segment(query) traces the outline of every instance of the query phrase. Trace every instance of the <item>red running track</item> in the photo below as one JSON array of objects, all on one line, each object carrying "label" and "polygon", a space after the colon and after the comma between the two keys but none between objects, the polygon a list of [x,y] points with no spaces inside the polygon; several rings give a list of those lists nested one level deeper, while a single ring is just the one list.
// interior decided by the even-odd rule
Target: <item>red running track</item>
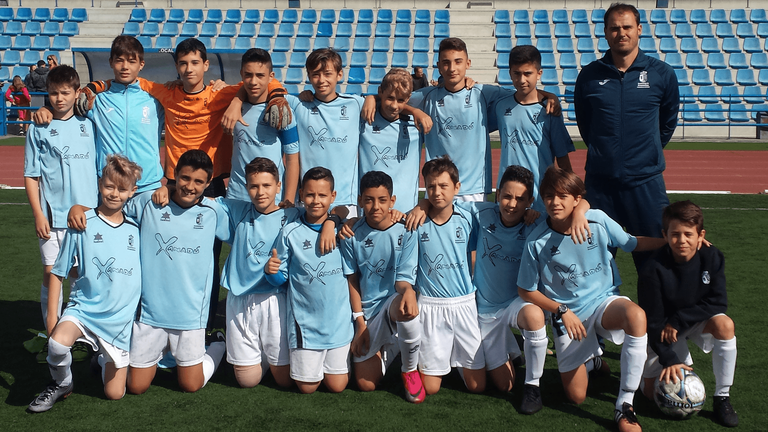
[{"label": "red running track", "polygon": [[[668,190],[681,191],[728,191],[734,193],[757,193],[768,190],[768,151],[719,151],[689,150],[666,150],[665,154],[667,166],[664,176]],[[16,187],[23,187],[23,146],[0,146],[0,184]],[[586,150],[578,150],[571,154],[571,162],[576,172],[583,178],[586,158]],[[498,163],[500,151],[496,148],[493,152],[494,168],[493,180],[497,179]]]}]

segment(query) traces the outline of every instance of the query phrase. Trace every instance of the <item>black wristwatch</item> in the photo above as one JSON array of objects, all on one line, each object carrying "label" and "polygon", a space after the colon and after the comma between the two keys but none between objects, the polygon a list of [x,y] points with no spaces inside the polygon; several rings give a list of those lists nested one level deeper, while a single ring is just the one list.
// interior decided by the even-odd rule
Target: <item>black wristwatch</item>
[{"label": "black wristwatch", "polygon": [[563,314],[567,312],[568,312],[569,309],[567,305],[563,304],[560,304],[557,309],[557,314],[556,312],[555,318],[556,320],[560,320]]}]

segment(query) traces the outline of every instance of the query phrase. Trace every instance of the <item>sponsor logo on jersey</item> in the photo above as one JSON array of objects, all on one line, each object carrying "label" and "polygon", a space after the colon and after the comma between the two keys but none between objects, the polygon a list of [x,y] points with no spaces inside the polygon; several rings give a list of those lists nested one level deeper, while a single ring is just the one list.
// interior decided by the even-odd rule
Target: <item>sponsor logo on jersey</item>
[{"label": "sponsor logo on jersey", "polygon": [[347,143],[349,137],[346,135],[342,137],[326,137],[326,133],[328,132],[328,128],[323,128],[316,132],[313,126],[309,126],[308,130],[311,136],[310,146],[317,144],[323,149],[325,149],[324,143]]},{"label": "sponsor logo on jersey", "polygon": [[702,274],[702,283],[707,285],[710,284],[710,280],[711,281],[709,272],[705,270]]},{"label": "sponsor logo on jersey", "polygon": [[442,135],[449,138],[453,136],[448,132],[452,130],[466,131],[473,130],[475,126],[473,121],[469,124],[452,124],[453,120],[453,117],[449,117],[444,120],[438,117],[437,116],[438,130],[438,134]]},{"label": "sponsor logo on jersey", "polygon": [[266,143],[265,141],[257,139],[251,139],[246,130],[242,129],[237,132],[237,143],[242,146],[253,145],[251,146],[263,147]]},{"label": "sponsor logo on jersey", "polygon": [[585,278],[603,272],[603,263],[598,263],[594,268],[585,270],[580,272],[576,271],[576,264],[572,264],[567,269],[555,264],[554,269],[559,275],[561,279],[561,285],[565,286],[566,281],[571,283],[575,287],[580,286],[575,282],[579,278]]},{"label": "sponsor logo on jersey", "polygon": [[82,137],[89,137],[89,135],[86,128],[86,125],[82,123],[80,123],[79,128],[81,132],[80,135]]},{"label": "sponsor logo on jersey", "polygon": [[335,268],[331,270],[325,271],[324,270],[326,266],[326,261],[321,261],[315,269],[308,263],[303,264],[303,269],[309,274],[310,278],[309,283],[311,284],[315,281],[319,282],[323,285],[327,285],[323,280],[324,277],[342,274],[342,267]]},{"label": "sponsor logo on jersey", "polygon": [[259,256],[267,257],[271,254],[267,251],[261,249],[267,244],[263,241],[260,241],[254,245],[249,238],[248,243],[251,249],[246,256],[246,259],[253,256],[257,264],[260,264]]},{"label": "sponsor logo on jersey", "polygon": [[135,251],[136,250],[135,245],[135,238],[133,235],[129,235],[128,238],[128,244],[127,249],[133,251]]},{"label": "sponsor logo on jersey", "polygon": [[56,146],[52,146],[52,151],[61,159],[68,163],[70,159],[81,160],[86,160],[90,159],[90,152],[82,153],[69,153],[70,148],[69,146],[65,146],[60,149]]},{"label": "sponsor logo on jersey", "polygon": [[376,145],[370,147],[372,153],[375,158],[374,165],[375,165],[380,161],[385,165],[383,166],[389,167],[387,161],[392,161],[399,162],[407,158],[407,154],[397,154],[391,155],[389,154],[392,148],[388,146],[380,150]]},{"label": "sponsor logo on jersey", "polygon": [[97,280],[103,275],[107,277],[111,281],[113,281],[112,274],[122,274],[128,276],[132,276],[133,268],[121,268],[113,266],[117,258],[111,257],[103,264],[97,257],[92,258],[92,262],[96,267],[98,271]]},{"label": "sponsor logo on jersey", "polygon": [[312,248],[312,244],[310,240],[306,239],[305,240],[303,243],[303,249],[306,250],[310,249]]},{"label": "sponsor logo on jersey", "polygon": [[159,220],[169,222],[170,220],[170,213],[166,211],[161,215],[161,219]]},{"label": "sponsor logo on jersey", "polygon": [[606,84],[611,80],[609,79],[605,79],[603,80],[598,82],[598,83],[600,86],[604,86]]},{"label": "sponsor logo on jersey", "polygon": [[648,82],[648,72],[644,70],[640,72],[638,79],[638,83],[637,88],[650,88],[650,84]]},{"label": "sponsor logo on jersey", "polygon": [[439,253],[434,260],[430,258],[428,254],[424,252],[423,257],[427,265],[427,277],[431,276],[433,272],[437,274],[440,278],[444,277],[441,270],[459,270],[463,269],[465,265],[463,262],[449,263],[443,263],[444,255]]},{"label": "sponsor logo on jersey", "polygon": [[520,134],[517,129],[513,130],[510,134],[509,129],[505,129],[505,134],[508,139],[508,147],[515,149],[515,145],[521,146],[525,146],[538,147],[539,143],[534,140],[525,140],[520,138]]},{"label": "sponsor logo on jersey", "polygon": [[367,238],[364,242],[364,248],[370,248],[374,246],[374,243],[372,239],[371,238]]},{"label": "sponsor logo on jersey", "polygon": [[192,227],[195,229],[204,229],[203,220],[203,215],[202,213],[198,213],[195,220],[195,225]]},{"label": "sponsor logo on jersey", "polygon": [[369,270],[368,278],[370,278],[374,275],[376,275],[383,279],[386,273],[394,272],[394,266],[385,266],[385,259],[380,259],[375,265],[368,262],[364,264]]},{"label": "sponsor logo on jersey", "polygon": [[96,243],[103,243],[103,236],[99,233],[98,232],[94,235],[94,239],[93,242]]},{"label": "sponsor logo on jersey", "polygon": [[182,247],[174,246],[177,241],[178,241],[178,237],[174,236],[170,238],[166,241],[159,232],[154,235],[157,242],[158,242],[159,248],[156,253],[156,256],[163,252],[167,255],[169,259],[173,260],[171,253],[192,254],[199,254],[200,250],[200,246],[192,247]]}]

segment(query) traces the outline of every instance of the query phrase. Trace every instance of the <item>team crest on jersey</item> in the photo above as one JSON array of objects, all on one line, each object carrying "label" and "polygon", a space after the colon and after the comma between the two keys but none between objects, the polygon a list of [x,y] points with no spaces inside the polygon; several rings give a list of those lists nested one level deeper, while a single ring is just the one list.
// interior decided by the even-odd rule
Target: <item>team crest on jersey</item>
[{"label": "team crest on jersey", "polygon": [[59,135],[57,130],[55,129],[51,129],[49,133],[51,137],[55,137]]},{"label": "team crest on jersey", "polygon": [[710,276],[709,272],[705,270],[702,274],[702,283],[707,285],[710,284]]},{"label": "team crest on jersey", "polygon": [[377,125],[373,125],[372,128],[372,133],[376,134],[380,134],[381,132],[381,128]]},{"label": "team crest on jersey", "polygon": [[303,243],[303,249],[306,250],[311,249],[312,247],[311,241],[307,240],[309,239],[304,239],[306,240]]},{"label": "team crest on jersey", "polygon": [[161,215],[161,219],[159,220],[169,222],[170,220],[170,213],[166,211]]},{"label": "team crest on jersey", "polygon": [[406,123],[402,123],[404,124],[401,124],[402,137],[407,140],[410,140],[410,134],[408,128],[408,124]]},{"label": "team crest on jersey", "polygon": [[135,251],[136,250],[135,245],[135,238],[133,235],[129,235],[128,238],[128,244],[127,249],[133,251]]},{"label": "team crest on jersey", "polygon": [[313,115],[320,115],[318,107],[314,106],[310,109],[310,114]]},{"label": "team crest on jersey", "polygon": [[591,235],[587,237],[588,244],[587,249],[590,250],[594,249],[598,247],[598,245],[594,243],[594,240],[592,236]]},{"label": "team crest on jersey", "polygon": [[287,216],[285,215],[283,215],[281,219],[281,227],[284,226],[287,220]]},{"label": "team crest on jersey", "polygon": [[370,248],[374,246],[374,243],[372,239],[368,238],[364,241],[364,247],[366,248]]},{"label": "team crest on jersey", "polygon": [[454,242],[457,243],[465,243],[466,241],[463,228],[461,227],[457,227],[455,233],[455,238]]},{"label": "team crest on jersey", "polygon": [[340,110],[340,120],[346,120],[350,119],[347,117],[347,106],[345,105],[343,105]]},{"label": "team crest on jersey", "polygon": [[323,281],[323,277],[336,275],[342,273],[342,269],[339,267],[328,271],[324,271],[326,265],[326,261],[321,261],[315,269],[308,263],[303,264],[303,269],[310,275],[309,284],[311,284],[315,281],[319,282],[323,285],[327,284]]},{"label": "team crest on jersey", "polygon": [[550,249],[550,255],[552,256],[556,255],[560,253],[559,248],[555,245],[553,245]]},{"label": "team crest on jersey", "polygon": [[426,242],[430,241],[428,233],[425,232],[421,234],[420,241],[422,242]]},{"label": "team crest on jersey", "polygon": [[151,121],[149,117],[150,111],[150,107],[145,105],[142,109],[142,118],[141,122],[144,124],[151,124]]},{"label": "team crest on jersey", "polygon": [[526,238],[525,230],[526,226],[524,224],[518,231],[517,240],[525,240]]},{"label": "team crest on jersey", "polygon": [[538,122],[538,118],[541,112],[542,111],[537,111],[532,114],[532,121],[533,123],[537,123]]},{"label": "team crest on jersey", "polygon": [[444,107],[445,105],[444,98],[442,98],[437,101],[437,106],[440,107]]},{"label": "team crest on jersey", "polygon": [[398,237],[397,244],[397,248],[401,248],[402,246],[403,239],[403,235],[401,233]]},{"label": "team crest on jersey", "polygon": [[99,233],[98,232],[94,235],[94,239],[93,242],[96,243],[103,243],[103,236]]},{"label": "team crest on jersey", "polygon": [[648,75],[647,71],[643,70],[645,71],[640,72],[638,79],[638,83],[637,88],[650,88],[650,84],[648,82]]},{"label": "team crest on jersey", "polygon": [[202,213],[198,213],[195,220],[195,224],[193,228],[196,229],[204,229],[203,220],[203,215]]},{"label": "team crest on jersey", "polygon": [[79,126],[80,132],[81,130],[80,136],[83,137],[89,137],[89,135],[87,132],[87,130],[85,124],[81,123]]},{"label": "team crest on jersey", "polygon": [[471,100],[471,93],[469,93],[465,98],[465,103],[464,108],[470,108],[472,107]]}]

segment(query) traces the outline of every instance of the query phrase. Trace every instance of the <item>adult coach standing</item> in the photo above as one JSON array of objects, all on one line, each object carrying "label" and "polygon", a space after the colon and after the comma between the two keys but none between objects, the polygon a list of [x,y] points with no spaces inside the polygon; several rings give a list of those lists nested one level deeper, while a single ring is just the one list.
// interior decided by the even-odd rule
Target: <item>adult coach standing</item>
[{"label": "adult coach standing", "polygon": [[[663,149],[671,138],[676,127],[679,107],[678,82],[673,70],[668,64],[644,54],[638,47],[642,27],[637,9],[632,5],[613,3],[604,15],[605,36],[610,48],[602,58],[591,63],[582,69],[576,82],[574,99],[578,128],[588,148],[585,179],[588,201],[593,208],[601,209],[627,229],[633,235],[661,237],[661,212],[669,203],[662,174],[665,168]],[[648,253],[634,253],[635,266],[639,269]]]}]

